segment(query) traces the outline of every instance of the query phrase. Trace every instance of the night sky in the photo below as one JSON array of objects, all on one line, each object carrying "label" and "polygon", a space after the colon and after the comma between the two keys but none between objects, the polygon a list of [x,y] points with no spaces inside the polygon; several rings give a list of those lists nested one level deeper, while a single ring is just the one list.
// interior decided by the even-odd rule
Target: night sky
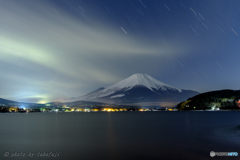
[{"label": "night sky", "polygon": [[194,90],[200,92],[223,89],[240,89],[240,13],[240,0],[234,0],[0,0],[0,71],[1,75],[0,82],[0,97],[19,101],[44,103],[74,97],[79,97],[96,89],[113,84],[136,73],[145,73],[163,82],[178,88]]}]

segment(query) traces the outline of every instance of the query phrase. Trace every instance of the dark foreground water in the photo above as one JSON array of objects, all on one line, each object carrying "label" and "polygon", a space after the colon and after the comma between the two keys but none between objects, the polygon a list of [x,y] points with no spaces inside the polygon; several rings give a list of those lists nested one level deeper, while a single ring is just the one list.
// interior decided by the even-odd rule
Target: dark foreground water
[{"label": "dark foreground water", "polygon": [[[132,160],[144,159],[148,160],[157,159],[213,159],[210,156],[210,151],[221,152],[237,152],[240,154],[240,112],[202,112],[204,111],[194,112],[139,112],[91,113],[4,113],[0,114],[0,159],[17,160],[23,159],[40,160],[50,159],[63,160]],[[240,156],[235,157],[213,157],[216,159],[240,159]]]}]

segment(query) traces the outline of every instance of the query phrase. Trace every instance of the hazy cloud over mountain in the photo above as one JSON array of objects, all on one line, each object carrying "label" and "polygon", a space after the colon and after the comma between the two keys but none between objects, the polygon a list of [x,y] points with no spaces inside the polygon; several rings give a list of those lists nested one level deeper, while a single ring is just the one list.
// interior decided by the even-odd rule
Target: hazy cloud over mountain
[{"label": "hazy cloud over mountain", "polygon": [[202,92],[207,90],[227,88],[239,89],[238,63],[239,53],[239,10],[240,2],[236,1],[201,1],[197,2],[189,1],[101,1],[87,0],[79,1],[71,0],[67,1],[41,0],[30,1],[26,0],[1,0],[0,5],[0,57],[1,86],[0,97],[15,100],[20,100],[30,102],[44,102],[83,95],[99,87],[110,85],[135,73],[146,73],[162,81],[180,88],[191,89]]}]

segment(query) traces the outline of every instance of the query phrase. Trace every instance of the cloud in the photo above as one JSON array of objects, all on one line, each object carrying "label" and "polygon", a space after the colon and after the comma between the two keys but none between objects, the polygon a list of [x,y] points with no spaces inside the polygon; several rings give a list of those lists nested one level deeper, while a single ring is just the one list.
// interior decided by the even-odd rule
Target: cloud
[{"label": "cloud", "polygon": [[[161,62],[160,66],[164,66],[168,65],[164,60],[185,54],[189,48],[179,42],[179,47],[172,47],[167,41],[160,39],[152,44],[142,39],[137,39],[128,32],[128,34],[123,33],[120,27],[115,29],[108,24],[97,24],[90,25],[83,22],[60,8],[44,3],[44,1],[0,1],[0,35],[0,53],[1,59],[5,64],[6,68],[1,68],[0,70],[3,75],[5,80],[4,85],[9,86],[9,91],[13,85],[15,93],[21,93],[25,86],[31,88],[28,96],[37,96],[43,94],[56,99],[59,96],[69,96],[69,97],[82,95],[99,85],[108,85],[122,79],[127,74],[140,70],[144,70],[153,60],[155,64]],[[10,93],[7,95],[2,92],[3,97],[8,98]],[[15,94],[10,97],[14,99]],[[155,59],[160,59],[157,63]],[[20,99],[26,99],[20,96]]]}]

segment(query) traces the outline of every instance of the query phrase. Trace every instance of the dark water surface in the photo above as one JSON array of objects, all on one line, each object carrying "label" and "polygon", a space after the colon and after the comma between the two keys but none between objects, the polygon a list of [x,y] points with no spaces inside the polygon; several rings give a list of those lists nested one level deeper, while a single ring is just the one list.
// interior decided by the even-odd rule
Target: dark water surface
[{"label": "dark water surface", "polygon": [[[90,113],[4,113],[0,114],[0,159],[11,159],[15,160],[22,159],[35,159],[42,160],[46,159],[67,160],[109,160],[122,160],[145,159],[149,160],[154,159],[213,159],[210,156],[210,151],[221,152],[237,152],[240,154],[240,112],[208,112],[198,111],[193,112],[122,112],[106,113],[104,112]],[[39,156],[44,153],[59,153],[59,156],[53,157]],[[240,156],[235,157],[213,157],[216,159],[240,159]],[[31,157],[28,156],[30,152],[35,154]]]}]

